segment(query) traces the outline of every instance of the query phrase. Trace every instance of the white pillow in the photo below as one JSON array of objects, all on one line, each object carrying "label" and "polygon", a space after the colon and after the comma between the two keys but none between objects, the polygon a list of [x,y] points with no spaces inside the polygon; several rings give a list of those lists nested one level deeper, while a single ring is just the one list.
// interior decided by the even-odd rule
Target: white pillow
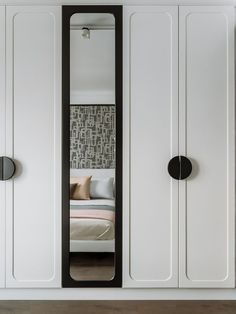
[{"label": "white pillow", "polygon": [[110,178],[91,180],[90,189],[90,196],[93,198],[98,198],[113,199],[114,197],[113,190],[114,178],[112,177],[108,177]]}]

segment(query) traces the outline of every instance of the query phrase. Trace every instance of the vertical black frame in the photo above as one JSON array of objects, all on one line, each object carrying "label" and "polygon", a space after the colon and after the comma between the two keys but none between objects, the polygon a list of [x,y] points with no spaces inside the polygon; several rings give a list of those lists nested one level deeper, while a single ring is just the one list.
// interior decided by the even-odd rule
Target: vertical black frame
[{"label": "vertical black frame", "polygon": [[[122,24],[122,6],[116,5],[78,5],[73,6],[62,6],[62,287],[122,287],[122,153],[122,123],[122,107],[123,83],[122,79],[123,75],[122,66],[123,63],[122,58],[123,47],[122,40],[123,29]],[[116,167],[115,171],[116,179],[116,208],[115,231],[115,253],[114,257],[115,270],[115,274],[112,280],[104,281],[96,280],[92,281],[77,281],[72,279],[70,275],[70,252],[69,243],[70,239],[69,208],[69,204],[70,160],[70,19],[72,15],[77,13],[109,13],[113,15],[115,19],[115,94],[116,116]]]}]

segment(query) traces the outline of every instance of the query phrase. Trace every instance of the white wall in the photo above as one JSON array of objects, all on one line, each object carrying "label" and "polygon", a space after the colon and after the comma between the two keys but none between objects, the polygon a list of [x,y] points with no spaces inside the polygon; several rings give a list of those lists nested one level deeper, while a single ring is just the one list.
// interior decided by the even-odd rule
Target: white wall
[{"label": "white wall", "polygon": [[115,30],[90,30],[90,39],[85,39],[81,37],[82,30],[71,30],[71,82],[70,80],[71,88],[71,104],[115,104]]}]

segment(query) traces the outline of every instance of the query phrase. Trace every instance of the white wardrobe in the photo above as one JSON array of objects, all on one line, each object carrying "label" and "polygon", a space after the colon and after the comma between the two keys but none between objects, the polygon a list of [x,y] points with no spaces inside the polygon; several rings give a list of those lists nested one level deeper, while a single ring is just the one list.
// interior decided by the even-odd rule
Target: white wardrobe
[{"label": "white wardrobe", "polygon": [[[235,288],[235,89],[234,70],[235,66],[234,35],[235,19],[233,6],[125,6],[123,10],[124,29],[123,84],[124,96],[123,105],[123,286],[128,291],[134,288]],[[0,288],[61,288],[61,211],[61,148],[62,144],[61,129],[61,92],[62,18],[60,5],[48,6],[33,5],[29,6],[0,6],[0,156],[8,156],[14,160],[17,170],[14,178],[0,183]],[[172,179],[167,170],[169,161],[175,156],[186,156],[192,163],[192,173],[186,180]]]},{"label": "white wardrobe", "polygon": [[[234,69],[234,8],[221,6],[169,6],[134,6],[124,8],[125,49],[124,56],[125,60],[124,141],[125,154],[124,177],[124,238],[126,239],[124,251],[124,287],[177,287],[181,288],[194,287],[235,287],[235,257],[234,253],[235,239],[235,173],[234,160],[235,156]],[[171,178],[167,170],[168,163],[173,156],[186,156],[192,163],[192,174],[185,180],[176,180]]]},{"label": "white wardrobe", "polygon": [[0,285],[7,288],[20,287],[61,287],[61,281],[61,239],[61,134],[61,7],[44,6],[11,6],[7,7],[1,6],[0,11],[0,75],[1,123],[0,144],[1,156],[8,156],[15,160],[16,168],[16,173],[13,179],[0,182],[1,207],[0,250]]}]

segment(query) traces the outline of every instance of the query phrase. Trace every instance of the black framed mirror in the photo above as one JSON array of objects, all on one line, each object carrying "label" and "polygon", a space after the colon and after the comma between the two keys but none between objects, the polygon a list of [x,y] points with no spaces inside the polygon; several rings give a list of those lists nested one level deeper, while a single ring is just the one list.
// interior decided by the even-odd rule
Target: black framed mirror
[{"label": "black framed mirror", "polygon": [[89,6],[80,6],[63,6],[62,13],[62,45],[63,49],[62,60],[62,86],[63,94],[62,114],[63,120],[62,165],[62,287],[119,287],[122,283],[122,6]]}]

